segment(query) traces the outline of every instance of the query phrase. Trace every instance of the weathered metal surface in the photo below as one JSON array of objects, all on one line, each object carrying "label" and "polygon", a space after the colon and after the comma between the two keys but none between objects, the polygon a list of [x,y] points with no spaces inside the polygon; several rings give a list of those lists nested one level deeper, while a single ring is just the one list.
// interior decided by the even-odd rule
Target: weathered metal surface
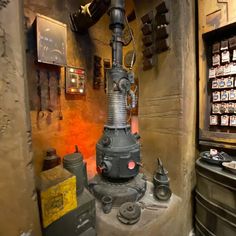
[{"label": "weathered metal surface", "polygon": [[51,169],[57,166],[58,165],[60,165],[61,161],[60,157],[57,155],[56,150],[55,148],[48,148],[46,152],[46,156],[44,158],[42,171],[43,169],[43,171]]},{"label": "weathered metal surface", "polygon": [[77,235],[84,236],[95,236],[96,234],[96,217],[95,200],[93,196],[85,189],[82,194],[80,194],[77,198],[78,207],[74,210],[65,215],[47,227],[43,232],[43,236],[79,236]]},{"label": "weathered metal surface", "polygon": [[76,194],[76,177],[71,173],[65,169],[61,165],[54,168],[46,171],[41,172],[40,179],[37,188],[40,198],[39,204],[40,206],[42,222],[44,228],[45,228],[55,221],[57,220],[69,212],[77,207]]},{"label": "weathered metal surface", "polygon": [[76,176],[76,189],[77,195],[82,193],[84,189],[84,186],[87,186],[87,176],[86,163],[84,163],[82,154],[77,150],[77,152],[70,154],[66,155],[63,159],[63,167]]},{"label": "weathered metal surface", "polygon": [[198,159],[196,163],[197,176],[196,201],[196,216],[195,214],[197,235],[226,235],[228,236],[235,235],[236,231],[236,176],[230,172],[223,170],[222,167],[217,166],[206,163]]},{"label": "weathered metal surface", "polygon": [[134,202],[142,198],[145,193],[146,189],[146,180],[143,174],[138,174],[137,176],[127,181],[128,180],[122,181],[124,182],[119,181],[113,182],[109,179],[105,179],[99,175],[97,175],[90,181],[89,186],[90,190],[94,195],[95,197],[101,201],[104,196],[110,196],[112,199],[112,206],[119,206],[124,203],[128,201],[130,202]]},{"label": "weathered metal surface", "polygon": [[138,174],[141,160],[140,159],[140,147],[137,136],[133,135],[127,121],[127,96],[130,91],[131,84],[134,83],[134,79],[133,74],[123,69],[123,45],[122,38],[123,34],[125,13],[124,8],[124,0],[113,0],[109,11],[110,19],[110,28],[112,32],[111,49],[112,47],[112,68],[108,70],[108,117],[106,125],[105,125],[103,134],[96,147],[96,154],[97,166],[103,176],[115,179],[122,179],[134,177]]},{"label": "weathered metal surface", "polygon": [[136,203],[131,202],[127,202],[123,204],[122,204],[119,209],[117,216],[118,220],[123,223],[128,225],[132,225],[138,222],[140,218],[141,214],[141,210],[140,206]]}]

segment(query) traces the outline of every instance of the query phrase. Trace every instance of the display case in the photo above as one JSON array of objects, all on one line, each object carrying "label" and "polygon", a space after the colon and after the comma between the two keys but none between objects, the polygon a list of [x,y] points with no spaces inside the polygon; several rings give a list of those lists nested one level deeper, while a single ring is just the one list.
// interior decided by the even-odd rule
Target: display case
[{"label": "display case", "polygon": [[235,71],[235,53],[236,20],[236,1],[204,0],[198,0],[198,51],[197,49],[198,62],[199,106],[198,112],[199,116],[199,144],[210,147],[231,149],[236,150],[236,120],[235,105],[236,101],[234,95],[236,88],[235,79],[236,75]]},{"label": "display case", "polygon": [[203,54],[199,55],[200,59],[199,72],[199,103],[200,107],[199,112],[199,138],[200,144],[205,145],[225,148],[236,149],[236,69],[236,23],[233,23],[209,32],[202,34],[203,48]]}]

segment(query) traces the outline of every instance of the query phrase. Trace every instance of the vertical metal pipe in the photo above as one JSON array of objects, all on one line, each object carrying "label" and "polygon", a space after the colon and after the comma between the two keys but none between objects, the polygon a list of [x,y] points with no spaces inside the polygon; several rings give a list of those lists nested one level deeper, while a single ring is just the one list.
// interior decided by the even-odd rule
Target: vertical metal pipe
[{"label": "vertical metal pipe", "polygon": [[123,34],[124,22],[125,13],[124,6],[124,0],[112,0],[111,3],[111,7],[109,12],[110,16],[110,28],[113,32],[112,37],[112,61],[114,66],[122,66],[123,62],[123,51],[122,53],[123,45],[122,38]]},{"label": "vertical metal pipe", "polygon": [[[117,83],[124,77],[125,78],[127,77],[127,73],[122,69],[123,61],[123,38],[122,40],[124,25],[124,19],[125,15],[124,4],[124,0],[111,0],[111,6],[109,10],[110,20],[110,28],[112,31],[111,47],[112,49],[112,68],[109,73],[108,82],[108,116],[107,125],[115,128],[119,128],[127,126],[127,120],[126,99],[126,91],[122,91],[117,87]],[[116,88],[113,87],[116,86]]]}]

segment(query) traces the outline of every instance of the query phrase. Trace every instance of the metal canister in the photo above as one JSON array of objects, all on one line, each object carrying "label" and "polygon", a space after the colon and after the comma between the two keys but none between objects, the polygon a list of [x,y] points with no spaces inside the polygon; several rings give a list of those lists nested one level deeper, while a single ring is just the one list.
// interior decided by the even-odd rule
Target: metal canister
[{"label": "metal canister", "polygon": [[81,153],[77,150],[75,153],[69,154],[63,157],[63,167],[76,176],[76,189],[77,195],[81,194],[83,192],[84,188],[84,186],[87,186],[87,175],[86,164],[83,160],[83,157]]},{"label": "metal canister", "polygon": [[157,199],[161,201],[165,201],[169,200],[172,194],[169,184],[168,171],[164,168],[162,163],[160,159],[158,159],[157,162],[157,169],[155,173],[153,179],[154,189],[154,195]]},{"label": "metal canister", "polygon": [[46,156],[44,158],[42,171],[43,169],[43,171],[51,169],[55,167],[61,163],[61,158],[57,155],[56,150],[55,148],[48,148],[46,152]]}]

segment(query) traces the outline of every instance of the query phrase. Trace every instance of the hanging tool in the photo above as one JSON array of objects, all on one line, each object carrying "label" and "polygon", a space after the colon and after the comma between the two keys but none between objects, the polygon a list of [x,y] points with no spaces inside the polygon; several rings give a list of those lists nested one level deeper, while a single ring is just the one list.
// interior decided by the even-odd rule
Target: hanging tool
[{"label": "hanging tool", "polygon": [[51,124],[51,114],[53,111],[51,104],[51,96],[50,81],[50,72],[48,71],[46,71],[47,77],[47,97],[48,101],[47,108],[48,114],[46,120],[48,124]]},{"label": "hanging tool", "polygon": [[40,128],[39,125],[39,119],[43,118],[44,117],[44,113],[42,109],[42,105],[41,92],[41,79],[40,70],[38,69],[36,70],[37,82],[37,87],[38,103],[37,119],[37,127]]},{"label": "hanging tool", "polygon": [[48,108],[47,109],[50,113],[53,112],[52,106],[51,103],[51,96],[50,81],[50,72],[49,71],[45,72],[47,73],[47,86],[48,100]]},{"label": "hanging tool", "polygon": [[59,120],[63,120],[63,116],[61,106],[61,94],[60,79],[60,71],[56,71],[57,87],[57,105],[59,110],[58,114],[58,118]]}]

